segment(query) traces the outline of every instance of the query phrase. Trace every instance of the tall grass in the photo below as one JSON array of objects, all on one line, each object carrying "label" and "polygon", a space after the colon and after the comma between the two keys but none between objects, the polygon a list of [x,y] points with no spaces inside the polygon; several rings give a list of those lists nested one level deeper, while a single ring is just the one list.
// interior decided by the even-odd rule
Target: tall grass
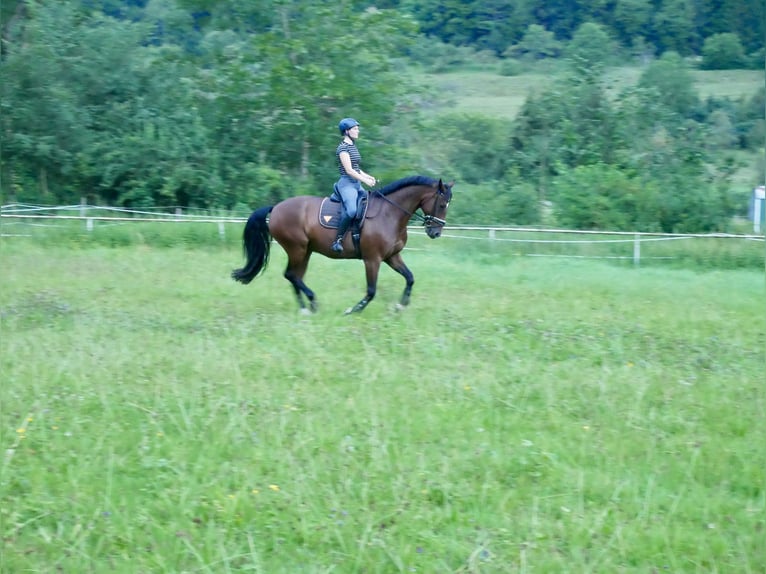
[{"label": "tall grass", "polygon": [[238,245],[162,248],[145,243],[123,247],[47,245],[17,237],[0,243],[0,399],[2,572],[652,572],[760,572],[766,556],[764,482],[765,455],[763,272],[630,269],[589,261],[520,257],[458,257],[449,241],[414,241],[404,256],[417,278],[411,308],[399,315],[390,310],[404,286],[398,274],[383,270],[377,297],[361,316],[343,317],[340,312],[364,294],[362,263],[313,259],[307,279],[321,301],[319,314],[300,319],[291,289],[281,276],[284,256],[277,248],[270,269],[247,288],[231,282],[227,272],[242,261]]},{"label": "tall grass", "polygon": [[[414,229],[410,234],[410,246],[417,249],[448,250],[454,257],[498,260],[520,256],[604,259],[619,267],[638,265],[699,269],[763,269],[766,252],[762,238],[745,234],[732,237],[639,236],[636,248],[636,236],[628,234],[621,235],[546,231],[492,231],[490,227],[466,230],[447,227],[443,240],[435,244],[428,240],[422,232]],[[24,224],[10,226],[5,222],[2,228],[5,234],[23,236],[15,238],[46,246],[68,246],[73,248],[138,246],[163,248],[182,247],[197,249],[239,248],[243,226],[239,221],[226,223],[183,221],[177,223],[155,222],[94,222],[90,232],[82,220],[54,220],[57,222],[32,226]]]}]

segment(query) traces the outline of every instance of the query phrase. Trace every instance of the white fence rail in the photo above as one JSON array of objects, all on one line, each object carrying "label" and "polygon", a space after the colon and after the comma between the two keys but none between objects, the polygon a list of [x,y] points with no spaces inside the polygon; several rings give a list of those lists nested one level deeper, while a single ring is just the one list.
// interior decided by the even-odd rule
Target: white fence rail
[{"label": "white fence rail", "polygon": [[[719,239],[764,242],[764,235],[714,233],[704,234],[680,234],[637,232],[576,230],[564,229],[493,226],[448,225],[441,237],[470,241],[487,241],[505,243],[548,244],[568,244],[572,245],[620,243],[633,243],[632,255],[624,256],[617,255],[603,256],[532,253],[526,255],[535,256],[617,259],[632,259],[635,265],[639,265],[642,255],[641,244],[646,243],[701,239]],[[8,228],[13,225],[44,226],[57,226],[57,221],[74,220],[83,221],[87,232],[93,232],[96,221],[108,224],[126,224],[138,222],[169,223],[217,223],[219,235],[225,237],[225,224],[245,224],[246,217],[185,213],[179,208],[173,208],[174,212],[135,210],[114,207],[92,206],[83,204],[64,206],[39,206],[20,204],[0,205],[0,237],[24,236],[30,234],[12,233]],[[556,238],[502,237],[511,234],[539,234],[572,236],[565,239]],[[411,226],[410,233],[420,233],[420,226]],[[649,257],[664,259],[668,257]]]}]

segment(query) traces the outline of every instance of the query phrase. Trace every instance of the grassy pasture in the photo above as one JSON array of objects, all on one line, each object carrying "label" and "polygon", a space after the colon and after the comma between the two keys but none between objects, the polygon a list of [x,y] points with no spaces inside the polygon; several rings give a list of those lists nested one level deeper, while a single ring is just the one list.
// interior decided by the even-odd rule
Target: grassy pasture
[{"label": "grassy pasture", "polygon": [[[502,76],[491,70],[464,70],[434,74],[424,74],[425,84],[438,87],[438,93],[445,95],[445,105],[440,111],[471,113],[507,119],[513,119],[522,107],[527,97],[551,86],[558,76],[554,70],[542,65],[540,73],[534,70],[515,76]],[[754,95],[763,85],[763,70],[691,70],[695,85],[702,99],[713,97],[737,100]],[[637,84],[643,71],[641,67],[623,66],[609,69],[605,74],[604,83],[608,92],[614,96]]]},{"label": "grassy pasture", "polygon": [[404,286],[400,277],[384,268],[377,297],[360,317],[339,314],[363,295],[362,263],[313,259],[307,280],[320,299],[320,313],[299,318],[291,290],[280,274],[285,260],[277,248],[267,273],[245,288],[229,280],[228,271],[242,262],[238,245],[191,248],[138,245],[71,247],[12,237],[0,243],[0,443],[0,526],[4,547],[0,559],[1,572],[285,572],[761,572],[766,559],[765,450],[763,272],[758,270],[700,272],[657,268],[633,269],[593,262],[457,252],[454,241],[413,237],[405,258],[417,277],[411,308],[397,315],[391,308]]}]

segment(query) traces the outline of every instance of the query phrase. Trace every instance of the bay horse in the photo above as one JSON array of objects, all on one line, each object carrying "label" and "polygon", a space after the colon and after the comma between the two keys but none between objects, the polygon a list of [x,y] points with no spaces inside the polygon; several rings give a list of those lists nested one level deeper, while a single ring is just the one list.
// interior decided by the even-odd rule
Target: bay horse
[{"label": "bay horse", "polygon": [[[272,236],[282,247],[289,256],[284,276],[292,284],[302,313],[317,312],[317,300],[314,293],[303,281],[312,253],[316,252],[332,259],[360,258],[364,261],[367,287],[365,296],[354,306],[346,310],[346,314],[362,312],[375,296],[380,265],[382,261],[405,278],[406,285],[397,308],[408,306],[414,281],[413,275],[402,259],[401,252],[407,241],[407,224],[413,216],[423,223],[427,235],[434,240],[441,235],[452,194],[453,182],[446,184],[439,180],[424,176],[411,176],[393,182],[378,190],[370,190],[357,247],[348,232],[343,242],[344,251],[338,254],[330,249],[337,230],[326,225],[327,216],[321,206],[329,200],[318,196],[297,196],[286,199],[272,206],[262,207],[252,212],[243,230],[243,248],[246,259],[244,267],[232,271],[232,279],[247,285],[267,266]],[[415,212],[421,209],[424,215]]]}]

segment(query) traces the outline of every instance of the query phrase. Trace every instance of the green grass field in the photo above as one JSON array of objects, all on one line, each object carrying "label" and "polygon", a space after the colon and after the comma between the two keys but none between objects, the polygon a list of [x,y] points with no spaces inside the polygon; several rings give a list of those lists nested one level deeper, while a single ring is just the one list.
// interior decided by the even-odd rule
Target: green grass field
[{"label": "green grass field", "polygon": [[[427,84],[439,86],[439,93],[448,95],[443,111],[479,114],[508,119],[513,119],[522,107],[527,97],[551,86],[560,74],[542,65],[540,73],[533,70],[517,76],[502,76],[491,70],[480,71],[470,70],[424,75]],[[753,96],[764,84],[763,70],[692,70],[696,88],[702,100],[710,97],[738,99]],[[610,69],[605,74],[604,83],[608,92],[615,95],[637,84],[644,68],[623,66]]]},{"label": "green grass field", "polygon": [[321,301],[318,315],[299,317],[291,288],[281,276],[284,256],[275,248],[270,268],[247,287],[232,282],[227,273],[243,261],[237,245],[202,248],[42,246],[38,241],[15,238],[0,242],[0,439],[3,449],[0,470],[0,572],[91,573],[340,573],[763,572],[766,558],[764,326],[762,270],[706,271],[622,267],[591,261],[460,254],[452,241],[413,237],[405,258],[417,278],[411,307],[401,314],[393,311],[404,281],[384,268],[377,297],[361,316],[343,317],[342,310],[359,300],[364,292],[362,263],[313,259],[307,280]]}]

